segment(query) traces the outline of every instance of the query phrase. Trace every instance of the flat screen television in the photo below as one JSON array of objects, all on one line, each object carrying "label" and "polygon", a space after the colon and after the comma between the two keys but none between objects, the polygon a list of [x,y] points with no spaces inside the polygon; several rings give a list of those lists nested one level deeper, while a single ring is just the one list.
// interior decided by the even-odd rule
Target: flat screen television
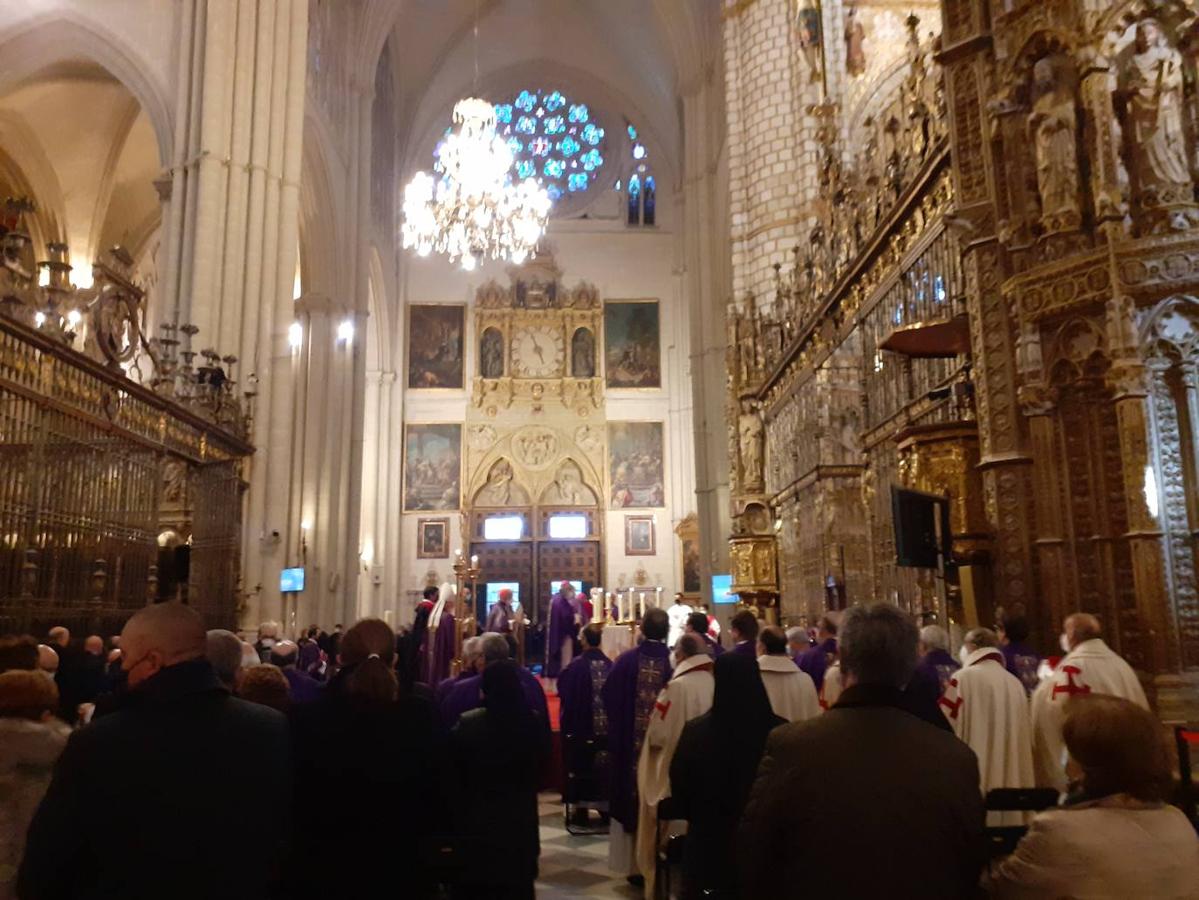
[{"label": "flat screen television", "polygon": [[[948,501],[946,497],[897,487],[892,485],[892,506],[896,553],[896,565],[903,567],[937,568],[939,552],[947,563],[951,556],[952,538],[950,530]],[[938,529],[941,537],[938,542]]]},{"label": "flat screen television", "polygon": [[734,604],[739,602],[739,595],[732,592],[732,580],[730,574],[712,575],[712,595],[714,604]]},{"label": "flat screen television", "polygon": [[[577,580],[570,580],[569,582],[575,589],[576,593],[583,593],[584,589],[584,582]],[[551,595],[557,592],[562,581],[557,579],[550,582],[550,591]]]},{"label": "flat screen television", "polygon": [[300,592],[304,590],[305,586],[305,570],[303,567],[283,568],[280,577],[280,591],[284,593]]},{"label": "flat screen television", "polygon": [[514,609],[519,606],[520,600],[520,586],[518,582],[489,582],[486,586],[486,612],[489,613],[492,608],[498,601],[500,591],[507,588],[513,592],[512,604]]}]

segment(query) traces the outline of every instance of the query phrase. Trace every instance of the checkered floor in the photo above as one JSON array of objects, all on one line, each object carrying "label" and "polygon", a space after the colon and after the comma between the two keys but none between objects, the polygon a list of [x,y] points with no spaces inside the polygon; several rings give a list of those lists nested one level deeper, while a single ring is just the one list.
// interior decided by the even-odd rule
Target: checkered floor
[{"label": "checkered floor", "polygon": [[640,898],[642,891],[629,885],[624,878],[613,877],[607,866],[608,852],[608,836],[604,834],[593,836],[572,836],[565,829],[563,807],[556,792],[547,792],[540,795],[539,802],[541,853],[539,867],[540,876],[536,885],[537,898],[559,898]]}]

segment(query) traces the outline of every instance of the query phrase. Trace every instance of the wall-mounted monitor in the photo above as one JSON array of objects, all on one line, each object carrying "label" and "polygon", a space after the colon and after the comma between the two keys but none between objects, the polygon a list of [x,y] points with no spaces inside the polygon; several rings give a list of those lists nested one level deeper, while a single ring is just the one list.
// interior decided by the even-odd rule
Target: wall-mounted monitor
[{"label": "wall-mounted monitor", "polygon": [[548,520],[548,538],[562,540],[581,540],[587,537],[588,532],[587,515],[575,513],[560,513],[551,515]]},{"label": "wall-mounted monitor", "polygon": [[[569,582],[575,589],[576,593],[582,593],[584,588],[583,582],[578,580],[569,580]],[[562,582],[561,580],[553,580],[550,584],[550,588],[551,594],[557,593]]]},{"label": "wall-mounted monitor", "polygon": [[303,567],[283,568],[280,577],[280,591],[284,593],[302,592],[305,587],[305,570]]},{"label": "wall-mounted monitor", "polygon": [[489,582],[486,586],[486,609],[488,614],[499,598],[499,592],[504,589],[511,590],[513,595],[512,600],[512,605],[514,609],[518,607],[520,602],[520,586],[518,582]]},{"label": "wall-mounted monitor", "polygon": [[734,604],[739,602],[739,595],[732,592],[732,580],[731,575],[727,574],[712,576],[712,595],[714,604]]},{"label": "wall-mounted monitor", "polygon": [[524,535],[524,517],[519,515],[494,515],[485,519],[483,525],[483,535],[485,540],[492,541],[513,541],[520,540]]}]

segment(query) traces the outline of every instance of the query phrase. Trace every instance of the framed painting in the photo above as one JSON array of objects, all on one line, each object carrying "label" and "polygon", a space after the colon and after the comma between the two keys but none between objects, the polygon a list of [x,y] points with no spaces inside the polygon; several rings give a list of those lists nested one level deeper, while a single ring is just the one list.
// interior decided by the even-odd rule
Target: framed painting
[{"label": "framed painting", "polygon": [[625,556],[651,556],[656,554],[655,520],[653,516],[632,515],[625,517]]},{"label": "framed painting", "polygon": [[609,422],[608,427],[609,470],[611,487],[610,508],[658,508],[665,507],[663,451],[663,422]]},{"label": "framed painting", "polygon": [[464,337],[465,307],[461,305],[425,305],[415,304],[409,306],[408,333],[408,364],[407,385],[408,389],[462,389],[464,385]]},{"label": "framed painting", "polygon": [[605,374],[607,387],[615,389],[626,388],[656,389],[662,386],[661,374],[659,305],[656,300],[644,301],[609,301],[605,303],[604,335],[605,351]]},{"label": "framed painting", "polygon": [[461,424],[408,424],[405,433],[404,480],[404,511],[450,511],[460,509],[461,451]]},{"label": "framed painting", "polygon": [[447,539],[449,518],[420,518],[417,525],[418,539],[417,558],[430,559],[437,559],[448,558],[448,544]]}]

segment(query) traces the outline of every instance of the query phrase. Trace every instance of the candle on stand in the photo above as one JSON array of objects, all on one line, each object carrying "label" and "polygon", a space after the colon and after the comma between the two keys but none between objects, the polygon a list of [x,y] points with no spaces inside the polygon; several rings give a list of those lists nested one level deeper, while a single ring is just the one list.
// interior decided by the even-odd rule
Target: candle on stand
[{"label": "candle on stand", "polygon": [[472,555],[470,559],[471,565],[473,567],[477,567],[479,557],[476,555]]},{"label": "candle on stand", "polygon": [[641,618],[645,617],[646,608],[645,603],[645,592],[643,589],[640,593],[640,612]]},{"label": "candle on stand", "polygon": [[662,590],[661,586],[655,587],[655,604],[657,608],[662,609]]},{"label": "candle on stand", "polygon": [[463,557],[463,553],[460,548],[455,551],[455,555],[456,561],[461,561]]}]

